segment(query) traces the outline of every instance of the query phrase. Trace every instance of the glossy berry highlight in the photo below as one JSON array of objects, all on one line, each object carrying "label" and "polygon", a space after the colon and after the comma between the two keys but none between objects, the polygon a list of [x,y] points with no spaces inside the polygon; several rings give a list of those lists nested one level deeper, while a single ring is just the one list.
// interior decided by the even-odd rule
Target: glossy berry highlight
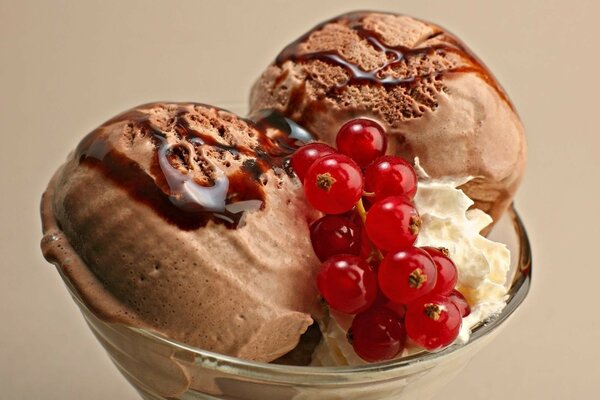
[{"label": "glossy berry highlight", "polygon": [[304,179],[304,189],[307,199],[314,208],[327,214],[340,214],[348,211],[353,208],[362,195],[363,191],[363,178],[361,170],[355,162],[347,156],[340,154],[332,154],[319,159],[310,167]]},{"label": "glossy berry highlight", "polygon": [[422,249],[428,253],[432,257],[437,269],[437,282],[433,292],[438,294],[447,295],[451,293],[454,289],[458,280],[458,272],[455,265],[448,255],[448,250],[443,248],[427,247],[422,247]]},{"label": "glossy berry highlight", "polygon": [[396,303],[407,304],[419,298],[432,292],[436,284],[437,278],[437,271],[434,263],[431,257],[422,249],[416,247],[412,247],[400,251],[389,253],[385,256],[378,268],[378,280],[380,288],[384,295],[390,300]]},{"label": "glossy berry highlight", "polygon": [[470,307],[467,301],[461,292],[457,290],[453,290],[448,296],[448,297],[458,308],[463,318],[470,315],[471,311]]},{"label": "glossy berry highlight", "polygon": [[405,196],[391,196],[377,202],[369,209],[366,219],[365,226],[369,238],[379,249],[387,251],[393,251],[412,246],[415,242],[421,226],[421,220],[417,211],[413,204]]},{"label": "glossy berry highlight", "polygon": [[337,215],[327,215],[312,223],[310,227],[310,232],[311,242],[316,255],[323,262],[334,255],[345,254],[357,255],[361,252],[361,243],[362,245],[360,228],[354,223],[347,219]]},{"label": "glossy berry highlight", "polygon": [[382,126],[372,120],[361,118],[350,121],[343,125],[337,134],[336,141],[337,147],[339,152],[348,156],[354,160],[359,166],[365,167],[375,159],[384,154],[387,148],[387,137]]},{"label": "glossy berry highlight", "polygon": [[417,190],[417,176],[412,166],[406,161],[400,157],[387,155],[378,158],[365,169],[365,190],[374,194],[376,200],[380,200],[386,197],[402,195],[411,200],[415,195]]},{"label": "glossy berry highlight", "polygon": [[358,257],[350,255],[338,255],[330,258],[322,264],[317,277],[317,287],[322,296],[332,309],[349,314],[356,314],[369,308],[375,300],[378,292],[376,274],[372,267],[365,261]]},{"label": "glossy berry highlight", "polygon": [[306,174],[306,173],[313,163],[324,156],[336,153],[336,150],[332,147],[323,143],[310,143],[298,149],[291,157],[291,166],[302,183]]},{"label": "glossy berry highlight", "polygon": [[390,310],[384,307],[375,307],[365,312],[357,315],[354,319],[348,335],[354,350],[363,360],[370,362],[374,362],[388,360],[392,359],[399,355],[405,348],[406,334],[404,326],[400,319]]},{"label": "glossy berry highlight", "polygon": [[406,329],[408,337],[420,346],[430,351],[438,350],[451,344],[457,337],[459,333],[462,321],[459,309],[448,297],[435,294],[420,299],[408,305],[405,320]]}]

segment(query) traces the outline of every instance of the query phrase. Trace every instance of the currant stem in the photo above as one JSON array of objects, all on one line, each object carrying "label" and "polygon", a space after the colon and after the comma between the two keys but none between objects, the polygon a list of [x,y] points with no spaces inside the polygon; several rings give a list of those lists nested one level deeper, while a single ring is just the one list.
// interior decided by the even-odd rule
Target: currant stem
[{"label": "currant stem", "polygon": [[367,191],[363,192],[363,197],[375,197],[375,192],[365,192]]},{"label": "currant stem", "polygon": [[358,213],[363,223],[366,221],[367,212],[366,211],[363,203],[362,198],[360,198],[357,203],[356,205]]},{"label": "currant stem", "polygon": [[[362,197],[357,201],[356,208],[359,215],[363,223],[364,224],[366,220],[367,212],[364,206],[363,202]],[[377,249],[373,243],[370,243],[372,248],[372,252],[370,256],[369,257],[370,260],[374,258],[378,260],[382,260],[383,256],[379,249]]]},{"label": "currant stem", "polygon": [[380,250],[376,248],[373,244],[371,244],[372,250],[371,254],[370,255],[367,260],[368,262],[372,262],[374,260],[380,261],[383,259],[383,255],[380,251]]}]

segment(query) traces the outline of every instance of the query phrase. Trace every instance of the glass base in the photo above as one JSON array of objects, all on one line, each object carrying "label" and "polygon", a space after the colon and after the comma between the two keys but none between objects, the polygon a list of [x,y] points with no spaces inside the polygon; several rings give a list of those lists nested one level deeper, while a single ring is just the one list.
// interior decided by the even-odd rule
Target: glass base
[{"label": "glass base", "polygon": [[493,239],[507,244],[513,255],[514,277],[505,309],[499,315],[475,328],[467,344],[455,344],[436,353],[423,353],[398,360],[352,367],[300,367],[252,362],[205,351],[176,342],[151,332],[118,324],[110,324],[96,317],[79,298],[68,280],[62,276],[92,331],[120,371],[145,400],[197,400],[202,399],[241,400],[428,400],[434,396],[467,365],[470,359],[502,330],[503,324],[525,299],[531,280],[531,254],[527,237],[521,221],[513,209],[494,226]]}]

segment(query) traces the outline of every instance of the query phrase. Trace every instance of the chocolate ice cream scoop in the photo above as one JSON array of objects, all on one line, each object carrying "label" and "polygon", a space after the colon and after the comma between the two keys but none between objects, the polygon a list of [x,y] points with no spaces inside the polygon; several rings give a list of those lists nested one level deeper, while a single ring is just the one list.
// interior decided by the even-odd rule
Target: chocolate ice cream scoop
[{"label": "chocolate ice cream scoop", "polygon": [[287,157],[296,145],[295,139],[277,127],[272,116],[255,123],[214,107],[197,104],[154,103],[135,108],[108,121],[88,135],[53,178],[42,200],[44,238],[41,244],[46,258],[60,267],[85,303],[99,316],[106,320],[154,330],[176,340],[208,350],[252,360],[271,361],[292,349],[312,321],[311,314],[318,307],[314,276],[319,264],[310,246],[308,224],[319,216],[305,201],[300,184],[286,166]]},{"label": "chocolate ice cream scoop", "polygon": [[423,167],[434,177],[475,177],[462,188],[475,201],[475,205],[497,219],[511,202],[524,171],[526,156],[526,146],[522,124],[509,98],[491,73],[458,38],[438,26],[406,16],[373,12],[356,12],[340,16],[317,26],[284,49],[256,82],[250,96],[250,111],[276,109],[306,128],[321,140],[334,144],[336,132],[347,120],[361,116],[374,118],[384,125],[389,135],[388,153],[400,155],[411,160],[418,155]]}]

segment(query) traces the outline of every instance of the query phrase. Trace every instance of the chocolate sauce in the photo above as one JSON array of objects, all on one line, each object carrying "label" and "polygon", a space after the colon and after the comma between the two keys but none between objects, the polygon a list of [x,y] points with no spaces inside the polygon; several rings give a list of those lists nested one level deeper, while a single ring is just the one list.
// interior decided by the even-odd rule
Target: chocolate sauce
[{"label": "chocolate sauce", "polygon": [[277,144],[288,151],[293,151],[303,144],[314,140],[313,135],[304,128],[292,120],[283,116],[282,114],[272,109],[266,109],[258,112],[250,117],[259,128],[264,131],[268,129],[273,129],[276,135],[271,135],[271,139],[275,139]]},{"label": "chocolate sauce", "polygon": [[[103,127],[125,121],[131,129],[138,129],[144,135],[149,136],[156,149],[148,172],[127,155],[114,147],[112,140],[119,141],[122,137],[110,137],[110,130],[102,128],[95,130],[83,139],[75,152],[79,161],[97,169],[122,188],[134,199],[150,207],[165,220],[183,230],[194,230],[204,226],[210,221],[234,228],[242,226],[245,212],[264,209],[265,193],[261,177],[269,170],[282,171],[288,165],[287,158],[301,143],[298,138],[302,129],[297,126],[285,126],[283,117],[267,113],[255,123],[249,120],[245,121],[257,131],[259,145],[253,148],[223,144],[211,136],[191,128],[183,116],[191,111],[182,104],[174,115],[173,130],[178,143],[169,142],[167,133],[160,130],[150,121],[150,115],[140,110],[132,110],[110,120]],[[209,182],[198,182],[188,170],[193,157],[202,157],[203,146],[217,151],[228,152],[236,156],[244,155],[245,159],[239,170],[226,175],[215,160],[204,158],[210,166]],[[265,132],[268,127],[275,130],[274,140],[268,137]],[[114,135],[125,135],[125,131],[119,127],[114,131]]]},{"label": "chocolate sauce", "polygon": [[[337,85],[334,89],[341,90],[350,85],[375,84],[390,87],[400,85],[407,86],[414,85],[423,80],[455,73],[473,73],[477,74],[492,87],[507,104],[512,108],[512,104],[504,91],[488,70],[476,56],[470,52],[460,40],[440,30],[433,33],[426,40],[443,35],[446,43],[416,48],[410,48],[402,46],[387,46],[379,33],[366,29],[363,25],[363,19],[371,12],[354,12],[331,19],[320,24],[286,47],[276,58],[275,64],[280,66],[287,61],[301,63],[316,60],[344,68],[349,73],[349,78],[344,82]],[[337,50],[333,50],[304,53],[300,51],[301,44],[306,42],[312,33],[321,30],[330,23],[344,23],[356,32],[358,36],[368,42],[377,50],[386,54],[386,61],[380,66],[372,70],[364,70],[358,65],[345,59]],[[425,57],[438,54],[442,57],[452,52],[467,61],[467,65],[441,70],[437,70],[423,74],[403,77],[395,77],[390,74],[394,67],[413,58]]]},{"label": "chocolate sauce", "polygon": [[242,164],[242,165],[241,169],[250,177],[256,181],[258,181],[262,175],[263,171],[256,159],[246,159]]},{"label": "chocolate sauce", "polygon": [[[250,116],[250,120],[260,129],[264,132],[269,132],[268,141],[265,147],[277,152],[279,156],[283,157],[284,162],[275,169],[276,174],[281,171],[290,177],[294,177],[295,173],[292,168],[289,156],[299,147],[311,141],[315,140],[315,136],[303,127],[292,120],[284,116],[278,111],[271,109],[265,109],[257,112]],[[274,156],[263,151],[257,151],[258,160]],[[274,142],[275,148],[272,147]]]}]

